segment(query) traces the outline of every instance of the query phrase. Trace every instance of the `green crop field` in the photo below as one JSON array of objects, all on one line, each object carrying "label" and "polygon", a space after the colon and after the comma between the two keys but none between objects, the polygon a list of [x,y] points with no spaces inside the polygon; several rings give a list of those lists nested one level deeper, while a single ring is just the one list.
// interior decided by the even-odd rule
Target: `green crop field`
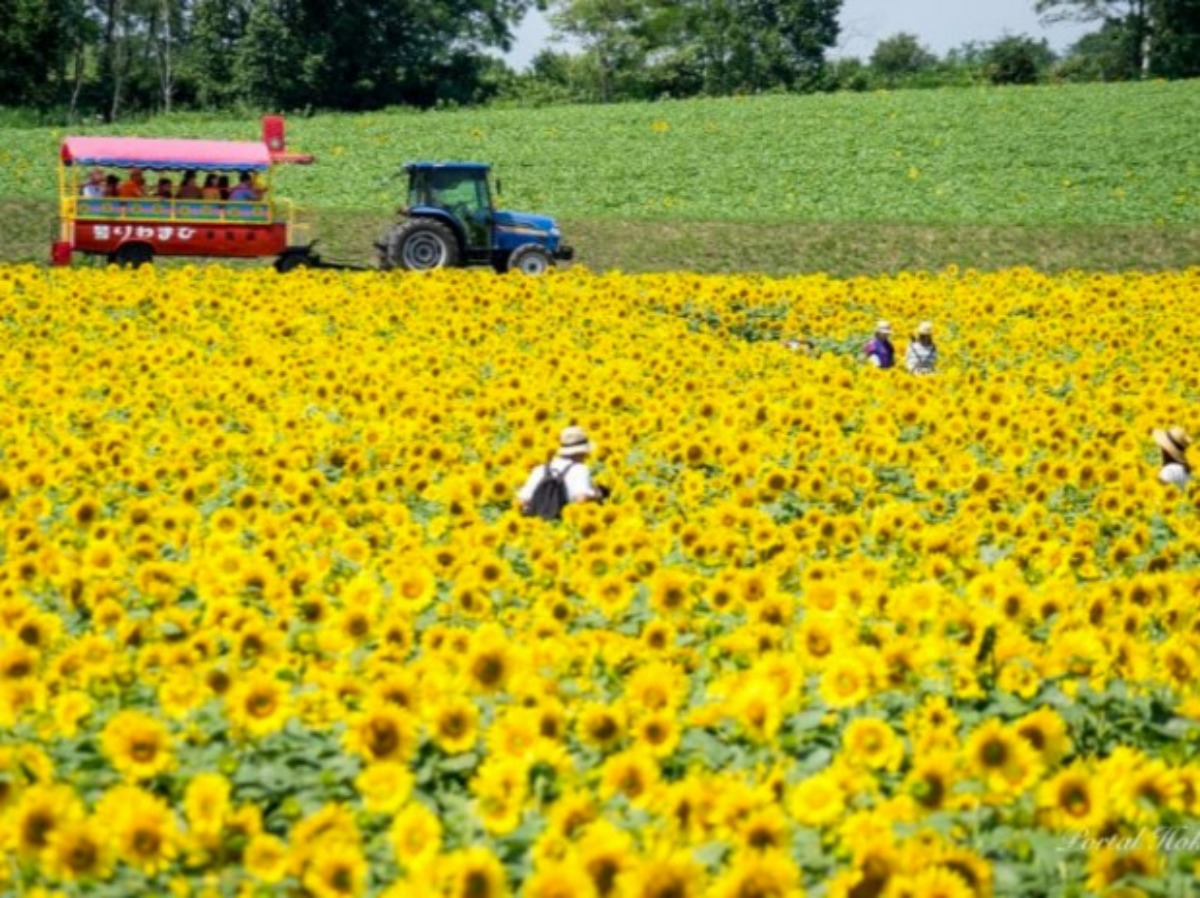
[{"label": "green crop field", "polygon": [[[398,166],[410,159],[468,159],[493,162],[504,186],[504,205],[562,217],[585,262],[600,267],[859,271],[964,264],[988,267],[1026,262],[1041,267],[1170,267],[1200,262],[1200,93],[1196,82],[1128,84],[765,97],[525,110],[402,111],[289,119],[289,144],[317,154],[317,166],[281,170],[276,189],[314,210],[332,247],[354,256],[364,252],[403,196]],[[56,183],[55,157],[62,129],[0,129],[0,257],[44,257]],[[189,116],[87,132],[254,139],[259,122]]]}]

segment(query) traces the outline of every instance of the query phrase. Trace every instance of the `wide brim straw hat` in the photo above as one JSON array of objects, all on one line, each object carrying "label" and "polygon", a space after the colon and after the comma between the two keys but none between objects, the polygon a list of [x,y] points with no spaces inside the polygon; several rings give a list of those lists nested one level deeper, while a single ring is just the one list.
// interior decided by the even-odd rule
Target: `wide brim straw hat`
[{"label": "wide brim straw hat", "polygon": [[925,321],[920,323],[917,329],[917,336],[931,336],[933,332],[933,327],[932,323],[928,321]]},{"label": "wide brim straw hat", "polygon": [[1168,430],[1153,430],[1152,436],[1157,445],[1170,457],[1180,462],[1185,461],[1185,453],[1191,441],[1187,433],[1180,427],[1173,427]]},{"label": "wide brim straw hat", "polygon": [[875,333],[892,334],[892,329],[889,321],[881,320],[877,323]]},{"label": "wide brim straw hat", "polygon": [[593,451],[593,447],[586,433],[580,426],[570,426],[561,431],[560,438],[559,455],[568,456],[584,455]]}]

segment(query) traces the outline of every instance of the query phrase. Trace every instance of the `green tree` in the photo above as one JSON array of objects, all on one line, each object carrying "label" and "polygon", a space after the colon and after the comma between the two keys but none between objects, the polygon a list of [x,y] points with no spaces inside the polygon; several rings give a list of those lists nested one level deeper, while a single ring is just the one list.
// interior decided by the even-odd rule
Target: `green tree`
[{"label": "green tree", "polygon": [[96,74],[89,93],[92,105],[97,106],[106,119],[114,120],[127,111],[141,109],[170,109],[176,93],[179,55],[185,45],[189,6],[187,0],[88,0],[84,12],[97,39],[90,54],[96,59]]},{"label": "green tree", "polygon": [[239,45],[247,30],[251,13],[254,7],[253,0],[195,0],[192,11],[191,37],[183,65],[194,85],[197,102],[204,107],[226,107],[241,95],[235,76],[240,50]]},{"label": "green tree", "polygon": [[938,62],[936,55],[920,44],[919,40],[914,34],[901,32],[878,42],[870,58],[870,65],[875,74],[886,83],[895,84],[910,76],[932,69]]},{"label": "green tree", "polygon": [[1066,21],[1099,22],[1109,27],[1110,35],[1121,31],[1122,39],[1112,43],[1128,56],[1123,67],[1135,72],[1148,73],[1150,48],[1152,0],[1035,0],[1035,10],[1049,22]]},{"label": "green tree", "polygon": [[1054,62],[1054,54],[1045,40],[1036,40],[1028,36],[1005,36],[991,44],[984,53],[985,70],[990,81],[995,84],[1033,84],[1041,81]]},{"label": "green tree", "polygon": [[831,64],[829,86],[830,90],[845,90],[859,92],[870,90],[874,86],[870,68],[860,59],[855,57],[849,57],[836,60]]},{"label": "green tree", "polygon": [[0,97],[5,105],[46,105],[55,99],[56,83],[61,83],[69,50],[70,25],[68,19],[75,12],[71,3],[62,0],[4,0],[0,4]]},{"label": "green tree", "polygon": [[[1107,57],[1104,69],[1110,72],[1130,72],[1132,77],[1155,75],[1167,77],[1189,77],[1200,74],[1200,0],[1036,0],[1034,9],[1048,21],[1070,20],[1099,23],[1101,38],[1082,48],[1085,56],[1095,60],[1101,46],[1105,52],[1099,58]],[[1113,59],[1112,54],[1120,54],[1121,59]]]},{"label": "green tree", "polygon": [[594,97],[603,103],[638,93],[638,84],[650,54],[657,44],[655,14],[661,11],[662,5],[652,0],[563,0],[551,5],[549,20],[560,33],[579,42],[585,55],[593,61],[597,79]]},{"label": "green tree", "polygon": [[509,46],[512,26],[530,5],[530,0],[273,0],[252,0],[243,35],[237,40],[233,75],[239,96],[259,106],[281,108],[306,107],[364,109],[399,103],[432,105],[440,100],[468,102],[480,99],[480,87],[494,80],[485,49]]},{"label": "green tree", "polygon": [[1096,31],[1085,35],[1070,48],[1055,70],[1055,76],[1058,80],[1083,82],[1100,81],[1124,81],[1138,78],[1140,73],[1136,56],[1129,46],[1130,34],[1117,22],[1106,22]]},{"label": "green tree", "polygon": [[803,89],[815,86],[824,67],[826,51],[835,45],[839,32],[838,16],[842,0],[779,0],[775,2],[756,2],[740,0],[733,4],[733,25],[727,46],[729,51],[723,66],[723,92],[738,90],[765,90],[774,88]]},{"label": "green tree", "polygon": [[246,28],[236,43],[236,52],[232,61],[232,73],[236,96],[260,109],[293,109],[304,104],[306,78],[312,75],[314,57],[306,51],[295,22],[288,22],[286,8],[269,0],[255,0],[246,19]]},{"label": "green tree", "polygon": [[1173,0],[1162,4],[1162,12],[1157,24],[1158,51],[1153,58],[1151,69],[1154,74],[1172,78],[1191,78],[1200,76],[1200,0]]},{"label": "green tree", "polygon": [[837,42],[840,0],[560,0],[551,5],[551,20],[561,34],[581,43],[584,53],[594,57],[600,79],[597,94],[603,100],[667,93],[678,96],[699,92],[717,95],[778,89],[809,89],[819,86],[826,51]]}]

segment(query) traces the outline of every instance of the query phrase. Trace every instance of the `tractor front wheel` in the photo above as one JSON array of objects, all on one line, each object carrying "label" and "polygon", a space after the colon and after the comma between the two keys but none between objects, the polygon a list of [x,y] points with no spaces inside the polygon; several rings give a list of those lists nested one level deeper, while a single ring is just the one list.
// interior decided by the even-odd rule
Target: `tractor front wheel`
[{"label": "tractor front wheel", "polygon": [[507,266],[509,270],[515,270],[527,275],[541,275],[554,266],[554,261],[550,254],[539,245],[530,244],[516,248],[509,258]]},{"label": "tractor front wheel", "polygon": [[389,267],[418,271],[426,271],[459,265],[459,249],[457,239],[449,227],[436,220],[424,218],[409,218],[396,225],[389,235],[386,244],[386,261]]}]

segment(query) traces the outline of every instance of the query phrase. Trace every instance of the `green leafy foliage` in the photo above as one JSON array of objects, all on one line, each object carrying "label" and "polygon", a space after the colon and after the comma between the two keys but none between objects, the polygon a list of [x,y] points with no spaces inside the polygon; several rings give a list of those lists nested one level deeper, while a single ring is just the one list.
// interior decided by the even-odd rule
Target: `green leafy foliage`
[{"label": "green leafy foliage", "polygon": [[[281,169],[275,191],[311,208],[391,211],[402,198],[401,163],[415,159],[460,159],[489,161],[504,181],[503,206],[542,211],[568,219],[648,219],[672,221],[800,222],[1033,225],[1197,224],[1200,220],[1199,163],[1192,149],[1200,118],[1194,87],[1184,82],[1035,88],[996,88],[798,97],[785,96],[525,110],[481,110],[421,113],[401,111],[291,119],[289,145],[317,154],[316,166]],[[55,159],[62,129],[0,130],[0,197],[53,199],[57,188]],[[160,119],[134,129],[103,129],[104,133],[244,139],[257,135],[257,122],[188,115]]]}]

